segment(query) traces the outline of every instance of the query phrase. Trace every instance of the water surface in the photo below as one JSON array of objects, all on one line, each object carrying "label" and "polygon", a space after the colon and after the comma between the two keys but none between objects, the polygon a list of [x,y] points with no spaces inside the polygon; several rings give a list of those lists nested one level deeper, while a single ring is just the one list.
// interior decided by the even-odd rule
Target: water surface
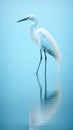
[{"label": "water surface", "polygon": [[[14,0],[8,1],[10,0],[3,0],[1,1],[0,2],[0,34],[0,129],[3,130],[14,130],[28,130],[32,129],[47,130],[47,129],[54,130],[58,129],[61,130],[68,130],[72,129],[73,125],[72,116],[73,111],[72,90],[73,83],[72,80],[72,65],[73,67],[72,56],[73,41],[72,36],[73,32],[72,31],[72,7],[73,3],[72,0],[63,0],[49,1],[51,0],[45,1],[36,1],[30,0],[30,4],[29,1],[22,0],[20,1]],[[35,14],[39,19],[39,23],[38,27],[43,27],[50,31],[57,41],[62,55],[60,75],[60,86],[59,84],[60,89],[58,89],[60,93],[58,94],[56,95],[55,96],[54,100],[50,101],[53,103],[46,103],[50,105],[45,107],[44,106],[46,105],[41,105],[40,93],[39,84],[38,84],[36,75],[35,75],[39,60],[40,56],[39,53],[39,49],[37,45],[33,44],[28,33],[28,28],[27,30],[28,23],[23,23],[19,24],[18,25],[16,21],[20,19],[25,17],[25,16],[30,13]],[[51,94],[55,92],[56,88],[57,75],[56,72],[56,65],[54,60],[52,57],[48,56],[47,73],[47,82],[48,92]],[[42,89],[42,99],[44,99],[44,58],[39,72],[39,78],[41,83]],[[49,110],[50,111],[54,110],[54,111],[51,118],[49,116],[52,113],[47,111]],[[47,112],[48,113],[50,114],[45,116],[45,108]],[[49,117],[49,119],[44,120],[43,117],[47,118]],[[45,100],[41,103],[45,104]],[[35,114],[37,110],[37,117]],[[60,94],[60,101],[59,99],[59,95]],[[38,118],[40,115],[40,119]],[[32,121],[31,123],[31,119],[33,119]],[[46,120],[45,124],[44,122]],[[32,113],[33,110],[33,115]]]}]

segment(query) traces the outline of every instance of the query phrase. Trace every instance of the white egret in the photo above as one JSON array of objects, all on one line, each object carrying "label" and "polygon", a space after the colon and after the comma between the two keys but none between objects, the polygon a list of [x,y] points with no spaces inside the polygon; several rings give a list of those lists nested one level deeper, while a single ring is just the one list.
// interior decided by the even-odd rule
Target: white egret
[{"label": "white egret", "polygon": [[38,18],[36,16],[32,15],[29,15],[25,17],[25,18],[18,21],[16,22],[21,22],[27,20],[27,21],[31,21],[30,26],[30,35],[32,40],[39,45],[40,51],[40,60],[37,70],[36,75],[38,75],[38,73],[42,59],[42,50],[44,52],[45,58],[45,96],[47,91],[46,78],[46,70],[47,58],[46,53],[47,53],[54,57],[56,60],[57,61],[59,62],[60,60],[60,52],[57,44],[56,41],[50,33],[51,32],[49,32],[45,29],[44,28],[40,28],[36,30],[35,29],[35,28],[38,23]]}]

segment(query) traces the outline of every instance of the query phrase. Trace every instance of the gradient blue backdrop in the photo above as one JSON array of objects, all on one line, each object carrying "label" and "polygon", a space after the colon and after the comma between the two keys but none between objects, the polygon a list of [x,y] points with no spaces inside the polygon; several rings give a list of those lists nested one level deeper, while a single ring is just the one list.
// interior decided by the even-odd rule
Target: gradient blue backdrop
[{"label": "gradient blue backdrop", "polygon": [[[27,29],[28,24],[27,22],[19,23],[19,25],[16,21],[20,19],[25,17],[26,15],[31,13],[36,15],[39,19],[39,23],[38,27],[43,27],[47,29],[47,30],[51,32],[57,41],[62,54],[61,69],[60,78],[61,76],[61,84],[62,98],[61,103],[59,109],[57,113],[57,117],[55,121],[47,126],[41,128],[42,130],[46,129],[55,130],[59,129],[60,130],[71,130],[73,121],[72,122],[72,117],[73,111],[72,113],[73,105],[72,97],[73,78],[72,67],[73,63],[72,59],[73,39],[73,27],[72,23],[73,19],[73,1],[71,0],[38,0],[29,0],[31,1],[25,0],[0,0],[0,129],[2,130],[15,129],[24,129],[24,128],[28,123],[28,119],[30,107],[33,102],[37,102],[39,98],[39,90],[35,75],[36,69],[38,65],[39,59],[39,50],[37,45],[33,44],[29,36],[28,31],[28,27]],[[47,73],[48,77],[48,83],[49,85],[48,90],[51,90],[51,84],[52,78],[51,74],[53,73],[54,77],[55,76],[53,64],[54,62],[49,56],[48,59],[48,69]],[[44,77],[43,64],[42,64],[39,76],[40,76],[41,81],[43,85],[44,84],[43,79],[44,81]],[[50,68],[52,67],[53,69]]]}]

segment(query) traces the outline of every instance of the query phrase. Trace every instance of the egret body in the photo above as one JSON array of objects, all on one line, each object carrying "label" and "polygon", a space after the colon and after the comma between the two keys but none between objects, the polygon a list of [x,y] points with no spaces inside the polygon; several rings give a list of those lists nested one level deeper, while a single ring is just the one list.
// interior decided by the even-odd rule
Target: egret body
[{"label": "egret body", "polygon": [[21,22],[26,20],[31,22],[30,25],[29,32],[30,30],[30,35],[32,40],[39,45],[40,53],[40,60],[36,73],[37,76],[38,74],[38,73],[42,59],[42,50],[44,52],[45,58],[45,96],[47,92],[46,77],[46,69],[47,61],[47,57],[46,53],[47,53],[55,58],[58,63],[60,60],[60,52],[57,44],[55,39],[53,37],[50,32],[49,32],[45,29],[44,28],[40,28],[35,30],[36,25],[37,27],[38,22],[38,18],[36,16],[32,15],[29,15],[25,17],[25,18],[18,21],[16,22]]}]

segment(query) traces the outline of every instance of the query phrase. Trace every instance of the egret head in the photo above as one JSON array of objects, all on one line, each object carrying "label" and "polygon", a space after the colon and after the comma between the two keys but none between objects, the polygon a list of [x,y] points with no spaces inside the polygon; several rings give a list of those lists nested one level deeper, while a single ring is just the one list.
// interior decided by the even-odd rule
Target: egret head
[{"label": "egret head", "polygon": [[21,22],[26,20],[36,22],[38,21],[38,18],[34,15],[30,14],[32,15],[27,15],[25,18],[18,21],[16,22]]}]

